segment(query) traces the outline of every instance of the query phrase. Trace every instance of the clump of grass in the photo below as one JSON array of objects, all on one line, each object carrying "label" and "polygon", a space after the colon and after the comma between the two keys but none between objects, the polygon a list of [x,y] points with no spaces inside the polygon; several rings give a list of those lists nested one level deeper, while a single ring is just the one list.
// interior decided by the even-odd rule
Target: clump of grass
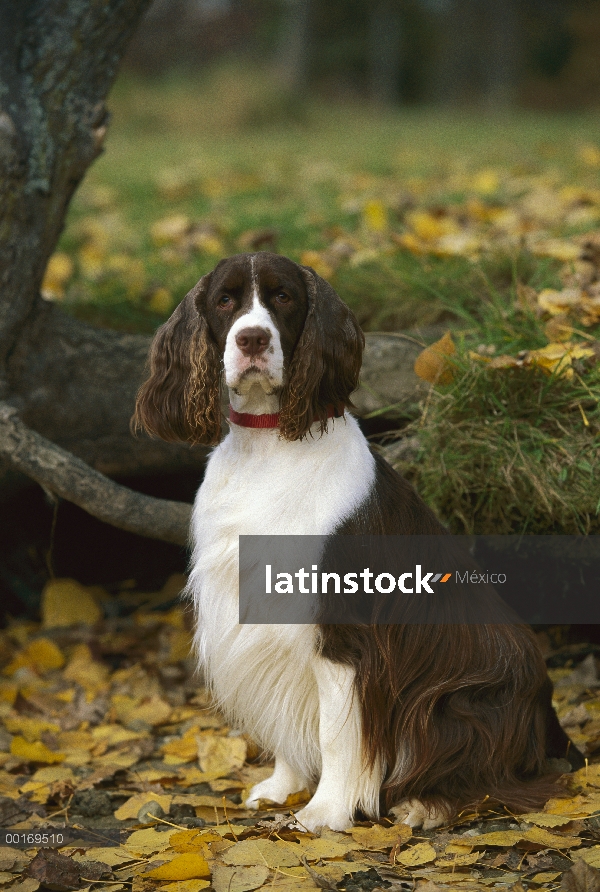
[{"label": "clump of grass", "polygon": [[600,479],[597,473],[598,450],[600,445],[600,371],[594,368],[583,377],[576,371],[572,377],[556,374],[550,376],[536,368],[493,369],[483,364],[461,360],[454,384],[430,392],[422,417],[405,432],[419,437],[420,454],[400,469],[411,478],[423,497],[455,533],[477,534],[540,533],[600,533]]}]

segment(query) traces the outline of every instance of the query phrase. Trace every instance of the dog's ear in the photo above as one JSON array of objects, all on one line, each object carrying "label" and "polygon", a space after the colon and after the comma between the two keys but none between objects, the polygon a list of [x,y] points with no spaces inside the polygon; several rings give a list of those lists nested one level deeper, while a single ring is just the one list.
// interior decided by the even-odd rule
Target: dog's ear
[{"label": "dog's ear", "polygon": [[364,344],[364,336],[353,313],[342,301],[332,287],[309,267],[300,267],[308,294],[308,309],[304,328],[293,354],[281,398],[279,423],[281,435],[288,440],[302,439],[316,420],[320,421],[322,433],[327,429],[328,410],[333,407],[337,412],[352,406],[350,395],[357,388]]},{"label": "dog's ear", "polygon": [[211,273],[202,278],[177,307],[167,322],[159,328],[152,343],[149,360],[150,374],[139,390],[132,425],[134,431],[142,429],[167,441],[182,441],[197,444],[214,445],[219,442],[221,427],[220,394],[220,372],[221,360],[218,348],[210,332],[205,313],[205,300]]}]

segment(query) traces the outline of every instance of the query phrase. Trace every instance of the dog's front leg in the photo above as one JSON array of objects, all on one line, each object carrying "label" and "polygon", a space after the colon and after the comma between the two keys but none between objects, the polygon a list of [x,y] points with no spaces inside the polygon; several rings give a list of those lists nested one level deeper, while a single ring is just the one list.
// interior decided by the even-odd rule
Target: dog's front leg
[{"label": "dog's front leg", "polygon": [[270,777],[260,782],[253,787],[245,804],[249,808],[259,808],[259,800],[268,800],[277,804],[283,804],[289,795],[300,791],[308,787],[308,781],[297,772],[280,756],[276,756],[274,772]]},{"label": "dog's front leg", "polygon": [[354,689],[355,672],[351,667],[334,663],[322,657],[315,660],[315,671],[319,697],[319,742],[322,760],[321,777],[315,793],[309,803],[296,815],[297,821],[302,829],[314,831],[326,826],[334,830],[345,830],[351,823],[356,809],[359,805],[371,817],[376,818],[378,814],[379,792],[381,781],[381,770],[366,768],[363,757],[361,720],[360,709]]}]

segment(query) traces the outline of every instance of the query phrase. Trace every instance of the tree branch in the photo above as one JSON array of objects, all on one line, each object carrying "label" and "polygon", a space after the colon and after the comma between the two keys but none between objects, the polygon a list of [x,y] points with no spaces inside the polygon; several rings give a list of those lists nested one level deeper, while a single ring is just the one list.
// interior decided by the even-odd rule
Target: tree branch
[{"label": "tree branch", "polygon": [[191,504],[154,498],[138,493],[111,480],[93,469],[76,457],[30,429],[19,419],[17,411],[7,403],[0,401],[0,456],[14,468],[30,477],[47,490],[74,503],[98,519],[126,531],[180,545],[187,543],[191,514]]}]

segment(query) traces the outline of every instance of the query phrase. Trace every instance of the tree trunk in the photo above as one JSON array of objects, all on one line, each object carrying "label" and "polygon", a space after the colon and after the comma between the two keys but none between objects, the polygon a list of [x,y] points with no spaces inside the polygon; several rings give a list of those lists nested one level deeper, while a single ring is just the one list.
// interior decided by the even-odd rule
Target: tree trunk
[{"label": "tree trunk", "polygon": [[[101,153],[109,117],[104,103],[126,46],[151,0],[0,0],[0,399],[19,411],[23,423],[66,449],[98,471],[114,476],[201,467],[206,450],[173,446],[130,436],[129,422],[150,339],[95,329],[75,321],[41,299],[38,293],[48,260],[56,246],[71,198],[90,164]],[[7,479],[6,467],[20,469],[7,438],[0,484]],[[33,452],[42,441],[29,440]],[[4,411],[2,423],[7,424],[11,412]]]}]

